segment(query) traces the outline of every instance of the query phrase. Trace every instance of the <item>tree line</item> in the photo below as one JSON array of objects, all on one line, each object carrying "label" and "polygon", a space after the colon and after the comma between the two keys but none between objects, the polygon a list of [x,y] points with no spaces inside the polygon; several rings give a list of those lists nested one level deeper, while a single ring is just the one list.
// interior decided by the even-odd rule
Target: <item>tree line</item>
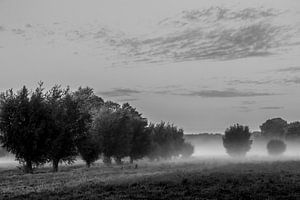
[{"label": "tree line", "polygon": [[249,131],[249,127],[237,124],[233,125],[226,129],[225,134],[223,137],[223,144],[228,154],[234,157],[240,157],[245,156],[247,152],[251,149],[251,147],[253,140],[258,141],[263,141],[267,143],[266,147],[269,154],[272,155],[279,155],[285,152],[287,146],[285,141],[294,142],[300,142],[300,122],[298,121],[289,123],[285,120],[281,118],[272,118],[263,123],[260,127],[261,132],[253,134]]},{"label": "tree line", "polygon": [[157,124],[149,123],[147,119],[133,107],[128,103],[121,105],[111,101],[105,101],[94,93],[92,88],[87,87],[85,88],[80,87],[75,91],[71,91],[69,87],[63,88],[57,85],[46,91],[41,82],[34,91],[29,91],[26,86],[15,92],[11,89],[0,94],[0,140],[2,147],[9,152],[14,154],[16,159],[24,166],[24,171],[28,173],[33,173],[33,168],[48,163],[52,163],[53,171],[57,171],[60,162],[72,164],[79,155],[86,163],[88,167],[94,162],[100,158],[107,164],[111,164],[113,160],[118,164],[122,164],[124,158],[129,158],[131,163],[138,159],[147,158],[153,160],[166,159],[183,156],[187,157],[192,155],[194,150],[193,146],[185,141],[183,137],[184,131],[171,124],[163,122]]}]

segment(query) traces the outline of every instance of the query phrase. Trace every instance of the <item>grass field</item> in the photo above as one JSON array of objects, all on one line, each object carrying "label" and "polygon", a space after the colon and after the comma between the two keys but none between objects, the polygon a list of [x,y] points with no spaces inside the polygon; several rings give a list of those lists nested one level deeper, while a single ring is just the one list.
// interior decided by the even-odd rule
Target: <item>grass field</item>
[{"label": "grass field", "polygon": [[261,159],[247,159],[242,161],[232,160],[225,158],[204,158],[183,161],[151,162],[142,161],[138,163],[138,167],[136,170],[134,165],[126,164],[122,166],[106,166],[98,162],[88,170],[84,165],[67,166],[63,166],[58,173],[54,173],[50,172],[51,169],[46,167],[36,170],[35,174],[24,174],[20,171],[16,169],[0,170],[0,195],[1,199],[300,199],[300,161],[293,159],[282,159],[278,161],[270,160],[264,161]]}]

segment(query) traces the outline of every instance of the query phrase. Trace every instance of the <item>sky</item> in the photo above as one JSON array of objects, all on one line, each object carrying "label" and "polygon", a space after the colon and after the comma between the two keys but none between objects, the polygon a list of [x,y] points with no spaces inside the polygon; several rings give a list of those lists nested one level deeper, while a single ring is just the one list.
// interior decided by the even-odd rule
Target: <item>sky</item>
[{"label": "sky", "polygon": [[168,121],[184,129],[186,133],[221,132],[234,123],[248,125],[251,130],[258,130],[260,125],[269,118],[281,117],[289,121],[300,120],[300,4],[298,0],[254,0],[248,1],[238,0],[147,0],[28,0],[24,1],[14,0],[0,0],[0,92],[10,88],[18,89],[24,85],[33,88],[42,80],[47,88],[57,84],[75,89],[81,86],[91,86],[96,94],[107,100],[112,100],[121,103],[129,102],[152,122]]}]

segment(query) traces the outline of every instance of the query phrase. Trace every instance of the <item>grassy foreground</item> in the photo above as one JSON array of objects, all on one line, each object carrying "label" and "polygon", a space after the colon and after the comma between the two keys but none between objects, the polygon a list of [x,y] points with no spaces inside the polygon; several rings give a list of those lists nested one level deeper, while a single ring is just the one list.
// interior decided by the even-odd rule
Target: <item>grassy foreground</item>
[{"label": "grassy foreground", "polygon": [[133,165],[115,166],[108,167],[101,164],[97,164],[89,169],[81,165],[64,167],[57,173],[51,173],[49,168],[44,168],[40,169],[34,174],[23,174],[17,170],[5,170],[0,172],[0,199],[257,199],[300,199],[300,161],[233,161],[226,159],[206,159],[200,160],[158,163],[139,162],[137,170]]}]

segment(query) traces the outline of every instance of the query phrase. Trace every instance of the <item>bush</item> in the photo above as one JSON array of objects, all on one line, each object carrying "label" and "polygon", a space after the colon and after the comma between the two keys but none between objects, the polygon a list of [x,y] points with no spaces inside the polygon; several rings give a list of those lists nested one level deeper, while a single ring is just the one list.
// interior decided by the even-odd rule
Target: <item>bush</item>
[{"label": "bush", "polygon": [[272,156],[280,155],[284,153],[286,149],[286,145],[282,140],[274,139],[275,140],[270,140],[267,145],[267,148],[269,155],[274,155]]},{"label": "bush", "polygon": [[247,152],[251,149],[252,140],[250,140],[251,134],[250,134],[248,126],[244,126],[237,124],[236,125],[229,127],[231,128],[226,129],[225,134],[223,137],[223,144],[228,154],[233,157],[241,157],[245,156]]}]

